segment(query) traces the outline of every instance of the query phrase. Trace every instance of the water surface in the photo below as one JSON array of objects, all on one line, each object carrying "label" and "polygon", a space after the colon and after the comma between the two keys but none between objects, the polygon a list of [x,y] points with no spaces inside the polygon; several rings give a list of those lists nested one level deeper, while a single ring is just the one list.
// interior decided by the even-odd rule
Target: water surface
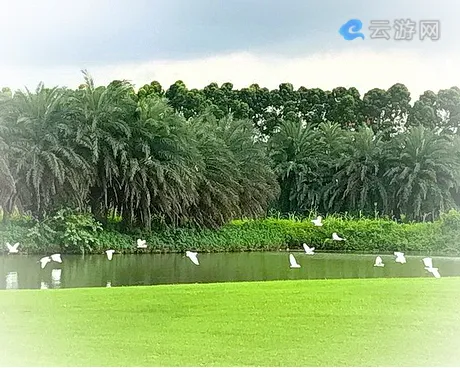
[{"label": "water surface", "polygon": [[[115,254],[110,262],[105,255],[62,255],[63,264],[51,262],[42,270],[38,261],[41,256],[8,255],[0,256],[0,289],[28,289],[98,287],[184,283],[209,283],[216,282],[309,279],[420,277],[433,277],[423,269],[422,256],[406,256],[407,264],[394,263],[394,255],[381,255],[386,266],[382,268],[373,266],[376,255],[325,253],[319,253],[308,255],[299,252],[293,253],[301,267],[300,269],[289,269],[288,252],[247,252],[243,253],[208,253],[199,254],[200,265],[196,266],[182,254]],[[434,267],[438,267],[442,277],[460,276],[460,257],[432,257]]]}]

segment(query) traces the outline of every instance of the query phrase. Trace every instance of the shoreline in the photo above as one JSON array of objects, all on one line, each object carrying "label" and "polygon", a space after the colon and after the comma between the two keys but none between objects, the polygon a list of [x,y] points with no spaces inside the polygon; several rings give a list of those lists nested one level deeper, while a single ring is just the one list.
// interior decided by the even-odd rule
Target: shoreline
[{"label": "shoreline", "polygon": [[[119,253],[131,254],[142,253],[183,253],[187,250],[204,253],[227,252],[276,251],[282,250],[301,251],[303,243],[315,248],[315,252],[332,253],[336,252],[366,254],[392,254],[394,251],[444,256],[460,256],[460,212],[450,211],[435,222],[411,223],[398,223],[389,219],[349,218],[331,215],[325,218],[323,227],[313,226],[311,219],[283,219],[272,217],[249,220],[235,220],[218,229],[173,228],[144,233],[123,233],[114,229],[118,224],[110,224],[105,230],[102,226],[92,231],[87,227],[59,222],[52,228],[39,223],[14,219],[8,226],[0,225],[0,234],[1,254],[8,254],[6,243],[14,244],[19,242],[19,254],[39,255],[56,253],[67,254],[103,254],[107,249],[112,249]],[[137,249],[136,241],[140,238],[146,241],[148,249]],[[333,241],[331,235],[335,232],[345,238],[345,241]]]}]

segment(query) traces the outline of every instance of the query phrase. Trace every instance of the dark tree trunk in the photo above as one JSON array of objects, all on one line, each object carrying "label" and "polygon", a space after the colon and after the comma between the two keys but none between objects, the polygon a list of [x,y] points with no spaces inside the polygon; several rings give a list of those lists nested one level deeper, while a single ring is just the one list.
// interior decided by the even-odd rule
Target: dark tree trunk
[{"label": "dark tree trunk", "polygon": [[90,199],[91,211],[94,217],[98,222],[102,223],[103,227],[107,225],[107,218],[108,212],[104,202],[101,189],[97,187],[92,187],[90,191]]}]

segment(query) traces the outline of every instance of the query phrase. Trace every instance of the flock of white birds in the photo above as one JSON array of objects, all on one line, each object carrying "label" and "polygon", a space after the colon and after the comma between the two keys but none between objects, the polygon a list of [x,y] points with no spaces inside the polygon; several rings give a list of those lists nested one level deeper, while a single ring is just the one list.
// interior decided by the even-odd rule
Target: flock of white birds
[{"label": "flock of white birds", "polygon": [[[422,259],[425,266],[425,270],[429,272],[436,278],[440,278],[441,276],[438,269],[433,267],[433,262],[431,257],[427,257]],[[405,256],[403,252],[394,252],[395,260],[396,263],[405,264],[406,260]],[[301,268],[301,265],[297,261],[292,252],[289,256],[289,262],[291,268]],[[303,246],[306,255],[314,255],[315,247],[310,247],[304,243]],[[374,267],[384,267],[385,265],[381,256],[377,256],[374,263]],[[313,220],[312,221],[315,226],[323,226],[322,217],[318,215],[317,219]],[[340,237],[335,231],[332,235],[332,241],[345,241],[346,239]]]},{"label": "flock of white birds", "polygon": [[[439,278],[441,277],[438,268],[434,268],[432,258],[428,257],[422,259],[425,266],[425,270],[431,273],[434,277]],[[404,253],[400,252],[394,252],[395,260],[396,263],[405,264],[406,260]],[[289,256],[290,268],[301,268],[301,265],[297,261],[292,253]],[[315,254],[314,251],[314,247],[311,248],[306,244],[304,242],[303,247],[306,255],[311,255]],[[381,256],[377,256],[375,260],[374,267],[384,267],[385,265]]]},{"label": "flock of white birds", "polygon": [[[441,278],[438,268],[433,267],[432,258],[427,257],[422,259],[425,266],[425,270],[431,273],[436,278]],[[60,254],[51,254],[53,255],[43,257],[38,261],[41,265],[42,270],[48,263],[53,262],[62,263],[62,259]],[[199,267],[198,252],[186,251],[185,256],[190,259],[191,262]],[[12,245],[6,242],[6,246],[9,254],[14,254],[19,252],[19,247],[20,243],[16,243]],[[394,252],[395,259],[395,263],[406,264],[406,259],[403,252]],[[289,258],[290,268],[301,268],[301,266],[291,252]],[[304,243],[303,247],[306,255],[314,255],[315,247],[310,247]],[[146,249],[148,245],[147,245],[146,240],[137,239],[137,249]],[[378,255],[375,260],[374,267],[384,267],[383,259]],[[315,225],[319,227],[323,226],[322,217],[319,216],[311,222]],[[108,261],[112,260],[115,250],[109,249],[105,251]],[[335,232],[332,235],[332,241],[346,241],[346,239],[341,237]],[[62,271],[53,269],[53,272]]]}]

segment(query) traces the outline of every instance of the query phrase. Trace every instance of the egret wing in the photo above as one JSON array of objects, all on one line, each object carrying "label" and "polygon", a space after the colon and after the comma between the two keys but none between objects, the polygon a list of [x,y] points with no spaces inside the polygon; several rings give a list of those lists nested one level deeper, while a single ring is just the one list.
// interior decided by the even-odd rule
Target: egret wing
[{"label": "egret wing", "polygon": [[422,260],[425,266],[425,267],[429,268],[433,268],[432,258],[428,257],[424,258]]}]

